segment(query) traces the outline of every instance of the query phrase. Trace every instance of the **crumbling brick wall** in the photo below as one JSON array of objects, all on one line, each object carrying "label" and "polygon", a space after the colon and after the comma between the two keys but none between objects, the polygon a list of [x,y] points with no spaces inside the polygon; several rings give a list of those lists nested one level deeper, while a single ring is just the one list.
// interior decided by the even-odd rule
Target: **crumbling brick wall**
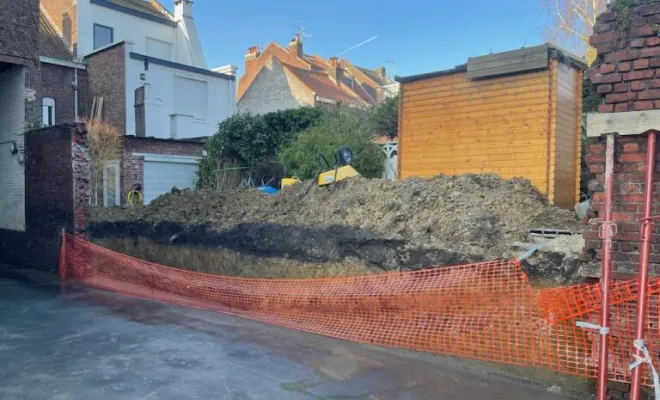
[{"label": "crumbling brick wall", "polygon": [[[660,1],[637,0],[628,11],[629,17],[624,17],[611,10],[602,13],[598,18],[591,41],[598,51],[598,57],[588,73],[597,92],[602,96],[603,103],[598,107],[601,113],[655,110],[660,109],[660,32],[657,25],[660,21]],[[617,224],[618,231],[613,241],[613,262],[615,277],[626,278],[637,272],[639,260],[640,220],[643,208],[646,165],[646,135],[617,137],[614,172],[613,217]],[[593,198],[593,216],[602,216],[604,201],[605,138],[591,138],[586,149],[586,162],[593,177],[588,186]],[[598,235],[598,224],[591,224],[585,234],[586,243],[585,254],[586,259],[600,260],[601,242]],[[652,237],[651,272],[660,275],[660,227],[657,227]],[[654,188],[654,214],[660,214],[660,167],[655,164],[656,182]]]}]

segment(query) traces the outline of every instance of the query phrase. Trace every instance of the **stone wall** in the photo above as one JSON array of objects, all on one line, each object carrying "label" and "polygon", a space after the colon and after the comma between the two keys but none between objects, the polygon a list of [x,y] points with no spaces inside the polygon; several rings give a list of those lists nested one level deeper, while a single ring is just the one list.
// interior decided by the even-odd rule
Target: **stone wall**
[{"label": "stone wall", "polygon": [[0,230],[0,263],[10,264],[56,270],[59,260],[60,240],[62,230],[74,234],[86,234],[89,219],[90,173],[90,157],[87,142],[86,130],[84,124],[66,124],[32,131],[25,133],[25,196],[26,228],[25,232]]}]

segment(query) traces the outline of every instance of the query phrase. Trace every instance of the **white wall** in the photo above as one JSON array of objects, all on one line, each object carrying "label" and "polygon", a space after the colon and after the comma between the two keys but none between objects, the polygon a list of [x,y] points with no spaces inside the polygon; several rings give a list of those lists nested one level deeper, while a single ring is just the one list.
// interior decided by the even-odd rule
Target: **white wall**
[{"label": "white wall", "polygon": [[[78,56],[84,56],[94,51],[93,34],[93,28],[95,23],[113,28],[114,34],[114,43],[125,41],[134,43],[133,52],[149,55],[147,51],[147,37],[171,44],[173,52],[170,60],[194,66],[190,47],[183,31],[180,27],[159,23],[114,10],[105,7],[92,4],[87,0],[80,0],[78,7]],[[154,54],[153,57],[161,57]]]},{"label": "white wall", "polygon": [[[206,82],[208,86],[206,103],[195,99],[196,103],[205,103],[207,108],[205,113],[199,112],[206,118],[187,118],[183,116],[177,116],[182,124],[175,139],[181,139],[213,135],[217,129],[217,124],[233,114],[236,109],[235,101],[236,81],[206,75],[150,63],[146,81],[148,84],[145,95],[146,129],[146,136],[151,136],[159,138],[171,138],[170,132],[171,114],[182,113],[177,107],[177,102],[185,101],[187,95],[192,97],[193,93],[175,93],[175,82],[177,77],[191,79]],[[144,72],[144,61],[127,58],[127,102],[126,106],[127,124],[127,133],[135,134],[135,124],[134,91],[144,83],[140,80],[140,74]]]},{"label": "white wall", "polygon": [[23,67],[16,66],[0,74],[0,229],[5,229],[19,231],[25,231],[25,183],[24,166],[19,163],[19,159],[23,158],[23,154],[12,155],[11,151],[13,142],[22,150],[24,143],[23,136],[25,116],[24,77]]}]

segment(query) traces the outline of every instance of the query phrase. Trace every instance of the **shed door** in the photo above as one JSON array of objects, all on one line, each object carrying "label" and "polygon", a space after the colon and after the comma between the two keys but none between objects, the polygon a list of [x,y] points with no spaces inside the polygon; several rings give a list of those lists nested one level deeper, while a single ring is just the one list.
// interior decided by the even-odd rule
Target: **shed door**
[{"label": "shed door", "polygon": [[144,161],[144,204],[148,204],[160,195],[170,192],[174,186],[178,189],[193,188],[196,179],[197,167],[197,163],[174,161]]}]

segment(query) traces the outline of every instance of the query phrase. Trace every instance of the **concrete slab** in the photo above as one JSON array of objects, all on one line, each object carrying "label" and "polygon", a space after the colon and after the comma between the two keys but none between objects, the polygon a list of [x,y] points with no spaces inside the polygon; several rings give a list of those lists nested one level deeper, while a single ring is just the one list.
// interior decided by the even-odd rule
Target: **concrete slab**
[{"label": "concrete slab", "polygon": [[499,376],[488,376],[431,364],[413,356],[297,332],[224,315],[125,297],[72,285],[62,286],[51,280],[28,282],[2,276],[0,270],[0,398],[9,400],[54,399],[116,400],[123,399],[159,399],[296,400],[341,398],[350,399],[529,399],[551,400],[566,398],[539,387],[515,383]]}]

